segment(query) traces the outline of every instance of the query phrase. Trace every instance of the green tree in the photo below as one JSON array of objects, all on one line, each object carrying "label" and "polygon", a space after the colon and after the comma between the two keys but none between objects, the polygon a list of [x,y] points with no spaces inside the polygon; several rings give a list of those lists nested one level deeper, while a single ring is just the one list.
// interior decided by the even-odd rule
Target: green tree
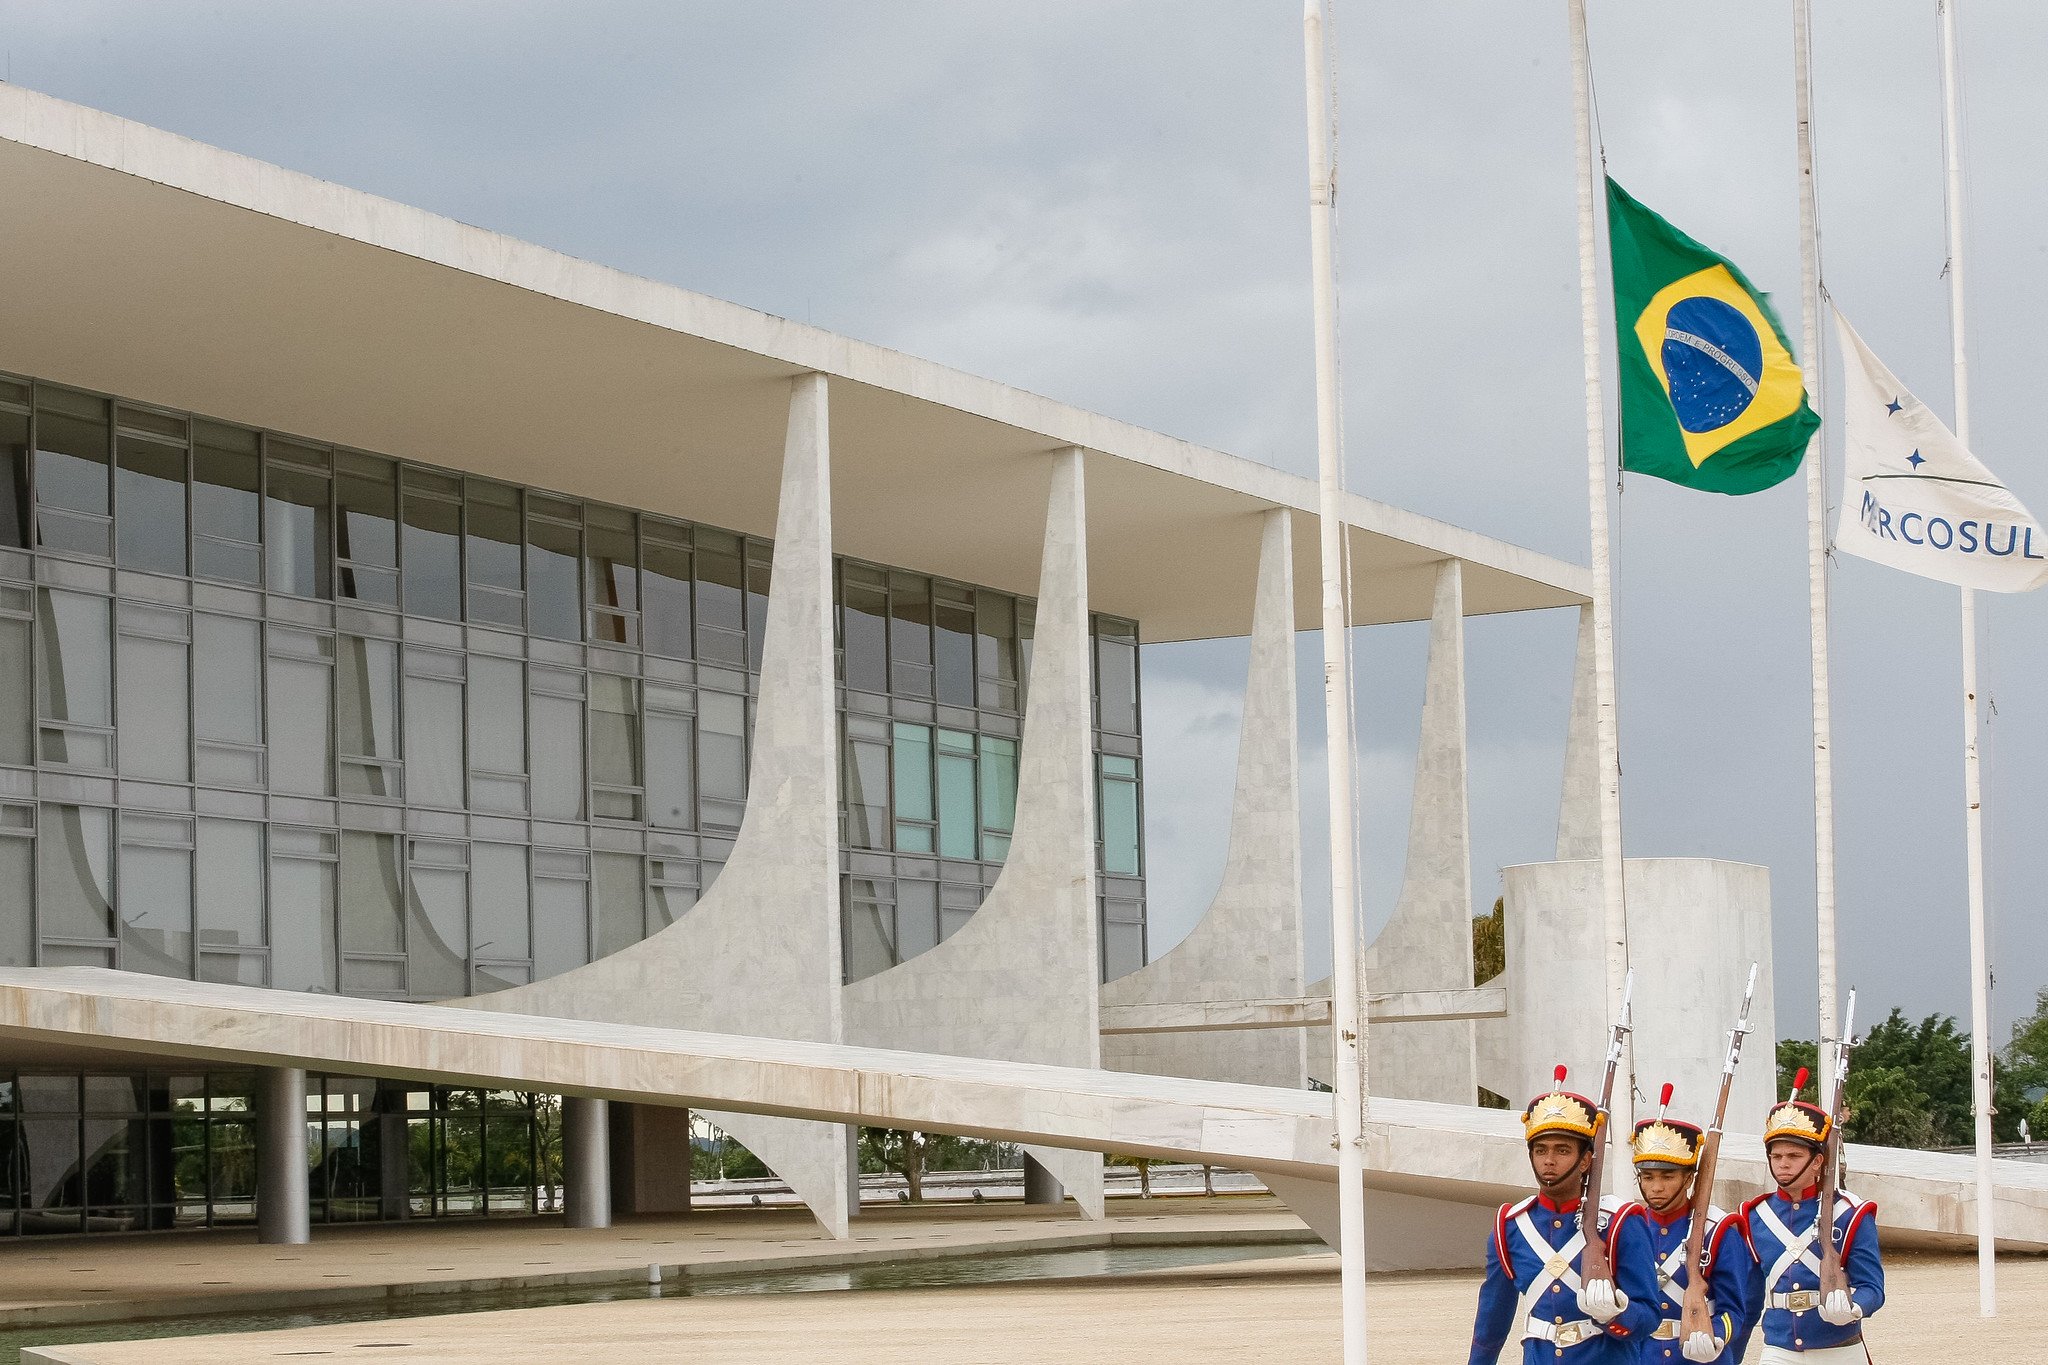
[{"label": "green tree", "polygon": [[987,1143],[951,1135],[865,1127],[859,1130],[859,1150],[861,1170],[871,1172],[891,1171],[904,1177],[910,1202],[922,1202],[924,1177],[930,1171],[980,1168]]},{"label": "green tree", "polygon": [[[1929,1148],[1968,1147],[1974,1140],[1974,1106],[1970,1041],[1951,1015],[1932,1014],[1915,1024],[1896,1009],[1864,1035],[1852,1056],[1846,1087],[1847,1113],[1844,1131],[1849,1141],[1891,1146]],[[2019,1120],[2028,1110],[2025,1092],[2013,1066],[1994,1071],[1994,1139],[2016,1140]],[[1789,1093],[1793,1074],[1800,1065],[1817,1070],[1813,1042],[1788,1039],[1778,1045],[1779,1095]],[[1825,1087],[1817,1086],[1804,1097],[1815,1100]]]},{"label": "green tree", "polygon": [[2004,1071],[2018,1089],[2037,1100],[2048,1097],[2048,987],[2043,987],[2037,993],[2034,1012],[2016,1023],[2004,1057]]},{"label": "green tree", "polygon": [[1489,915],[1473,918],[1471,927],[1473,972],[1473,982],[1482,984],[1502,974],[1506,968],[1504,896],[1497,898]]},{"label": "green tree", "polygon": [[[1803,1067],[1817,1080],[1818,1069],[1816,1044],[1811,1040],[1780,1040],[1776,1049],[1777,1089],[1774,1098],[1780,1100],[1791,1096],[1798,1071]],[[1800,1096],[1811,1101],[1817,1098],[1818,1090],[1810,1088]]]}]

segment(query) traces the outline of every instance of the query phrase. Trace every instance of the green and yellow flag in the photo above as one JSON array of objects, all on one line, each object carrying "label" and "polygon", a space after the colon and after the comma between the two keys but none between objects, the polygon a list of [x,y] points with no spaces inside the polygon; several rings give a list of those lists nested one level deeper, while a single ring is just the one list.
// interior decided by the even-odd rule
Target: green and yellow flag
[{"label": "green and yellow flag", "polygon": [[1732,263],[1687,236],[1608,179],[1608,219],[1620,362],[1620,402],[1623,468],[1714,493],[1747,494],[1773,486],[1797,471],[1819,419],[1808,404],[1800,369],[1768,301]]}]

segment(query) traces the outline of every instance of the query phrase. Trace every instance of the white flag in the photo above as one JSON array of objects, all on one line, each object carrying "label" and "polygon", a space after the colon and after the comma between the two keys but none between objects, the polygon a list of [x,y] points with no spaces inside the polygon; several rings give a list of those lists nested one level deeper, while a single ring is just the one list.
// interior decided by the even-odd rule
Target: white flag
[{"label": "white flag", "polygon": [[1884,367],[1837,310],[1835,316],[1843,355],[1844,389],[1845,488],[1835,544],[1843,551],[1957,586],[2001,592],[2028,591],[2048,582],[2048,536],[2023,505],[1953,434]]}]

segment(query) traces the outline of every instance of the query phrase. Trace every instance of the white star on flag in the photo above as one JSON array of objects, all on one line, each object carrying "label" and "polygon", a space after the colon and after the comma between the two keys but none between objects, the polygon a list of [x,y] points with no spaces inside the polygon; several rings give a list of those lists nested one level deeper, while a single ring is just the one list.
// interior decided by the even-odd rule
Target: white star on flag
[{"label": "white star on flag", "polygon": [[1835,543],[1843,551],[1957,586],[2001,592],[2029,591],[2048,581],[2048,536],[2024,506],[1941,422],[1888,371],[1836,309],[1835,315],[1844,361],[1844,494]]}]

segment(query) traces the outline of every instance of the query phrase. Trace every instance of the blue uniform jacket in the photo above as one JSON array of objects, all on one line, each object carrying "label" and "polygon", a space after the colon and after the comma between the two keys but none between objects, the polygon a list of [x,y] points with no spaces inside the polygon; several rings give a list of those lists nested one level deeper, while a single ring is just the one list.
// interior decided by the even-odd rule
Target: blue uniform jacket
[{"label": "blue uniform jacket", "polygon": [[[1520,1297],[1544,1276],[1547,1257],[1536,1253],[1516,1224],[1526,1213],[1539,1239],[1552,1249],[1567,1246],[1579,1229],[1578,1200],[1560,1205],[1534,1197],[1500,1207],[1486,1253],[1486,1274],[1478,1300],[1469,1365],[1494,1365],[1505,1342],[1523,1337],[1527,1322],[1520,1310]],[[1592,1325],[1584,1339],[1563,1348],[1546,1339],[1523,1340],[1523,1365],[1629,1365],[1637,1359],[1637,1340],[1653,1333],[1659,1320],[1656,1283],[1648,1232],[1640,1205],[1630,1204],[1599,1216],[1617,1288],[1629,1298],[1629,1307],[1602,1331]],[[1554,1326],[1587,1322],[1572,1285],[1552,1282],[1528,1311],[1529,1318]],[[1575,1279],[1581,1261],[1576,1251],[1568,1264]]]},{"label": "blue uniform jacket", "polygon": [[[1731,1364],[1741,1360],[1755,1319],[1750,1309],[1753,1259],[1740,1231],[1742,1220],[1711,1208],[1705,1245],[1709,1308],[1714,1317],[1714,1335],[1730,1344],[1715,1360]],[[1645,1208],[1644,1216],[1657,1283],[1655,1301],[1661,1319],[1677,1323],[1682,1319],[1684,1296],[1693,1275],[1684,1255],[1694,1216],[1688,1208],[1667,1219]],[[1657,1338],[1651,1335],[1638,1342],[1638,1360],[1659,1365],[1682,1360],[1682,1338]]]},{"label": "blue uniform jacket", "polygon": [[[1761,1311],[1765,1343],[1785,1350],[1800,1351],[1851,1344],[1862,1338],[1860,1321],[1840,1327],[1826,1322],[1815,1307],[1772,1306],[1776,1296],[1819,1290],[1819,1245],[1809,1247],[1804,1258],[1794,1258],[1773,1284],[1769,1278],[1787,1249],[1773,1222],[1798,1239],[1815,1226],[1819,1205],[1818,1190],[1809,1188],[1797,1199],[1787,1198],[1782,1191],[1757,1197],[1743,1206],[1743,1232],[1752,1257],[1755,1303]],[[1839,1197],[1832,1228],[1852,1297],[1868,1318],[1884,1303],[1884,1277],[1875,1217],[1876,1205],[1856,1199],[1845,1191]]]}]

